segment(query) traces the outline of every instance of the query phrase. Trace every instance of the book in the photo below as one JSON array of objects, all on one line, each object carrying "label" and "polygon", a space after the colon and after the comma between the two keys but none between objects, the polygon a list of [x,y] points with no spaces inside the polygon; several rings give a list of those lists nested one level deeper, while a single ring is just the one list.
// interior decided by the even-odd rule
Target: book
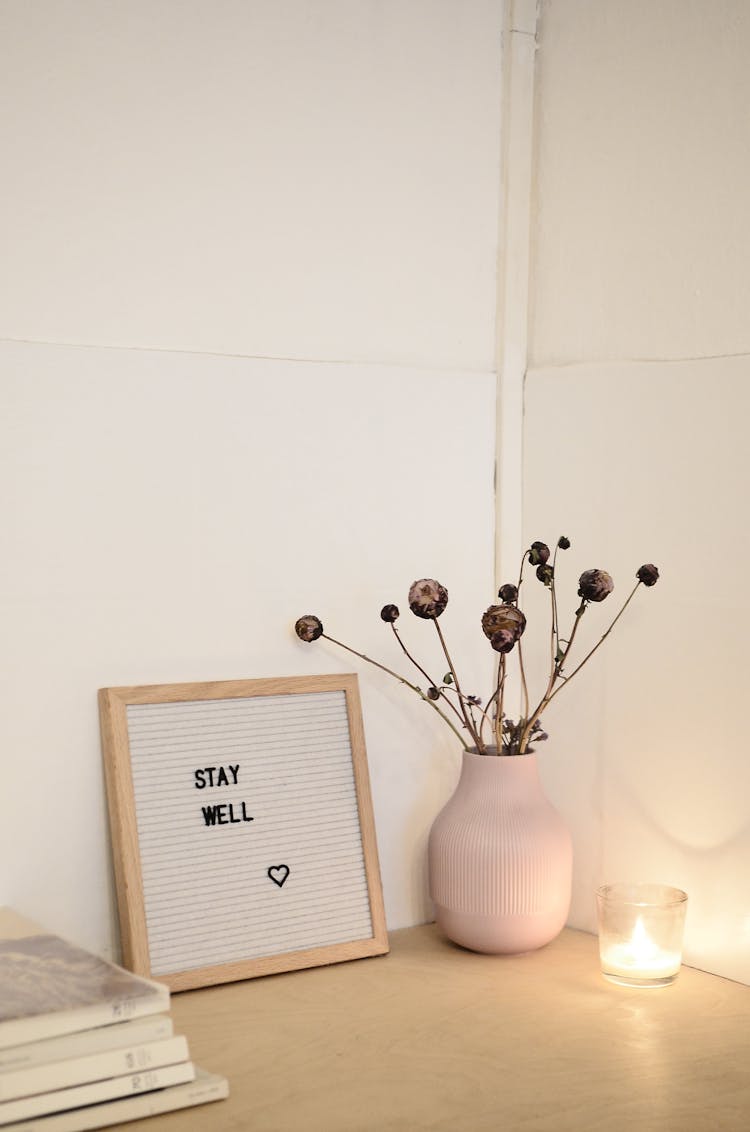
[{"label": "book", "polygon": [[134,974],[44,929],[9,908],[0,908],[0,1049],[131,1019],[168,1010],[170,995],[167,985]]},{"label": "book", "polygon": [[225,1099],[229,1094],[227,1078],[196,1068],[196,1076],[192,1082],[166,1087],[155,1091],[142,1093],[21,1122],[6,1125],[2,1132],[90,1132],[127,1122]]},{"label": "book", "polygon": [[179,1036],[112,1050],[106,1050],[47,1064],[0,1073],[0,1121],[7,1101],[115,1077],[189,1060],[188,1044],[185,1037]]},{"label": "book", "polygon": [[195,1067],[191,1061],[184,1061],[179,1063],[80,1085],[33,1095],[0,1104],[0,1127],[50,1113],[62,1112],[105,1101],[192,1081],[195,1076]]},{"label": "book", "polygon": [[26,1043],[0,1050],[0,1075],[10,1070],[21,1069],[82,1056],[99,1051],[116,1049],[171,1037],[175,1031],[171,1016],[164,1014],[155,1014],[124,1022]]}]

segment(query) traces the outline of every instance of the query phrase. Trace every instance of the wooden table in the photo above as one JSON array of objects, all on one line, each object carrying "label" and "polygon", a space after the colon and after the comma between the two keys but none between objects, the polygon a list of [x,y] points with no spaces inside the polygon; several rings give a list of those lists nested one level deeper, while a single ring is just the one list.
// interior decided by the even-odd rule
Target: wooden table
[{"label": "wooden table", "polygon": [[391,933],[390,955],[178,994],[171,1001],[176,1030],[187,1035],[195,1063],[229,1077],[231,1094],[228,1100],[127,1125],[138,1132],[225,1132],[417,1132],[421,1130],[601,1132],[722,1132],[750,1130],[750,988],[684,966],[672,987],[648,990],[621,988],[602,979],[596,937],[568,929],[547,948],[524,956],[490,957],[463,951],[441,938],[433,925]]}]

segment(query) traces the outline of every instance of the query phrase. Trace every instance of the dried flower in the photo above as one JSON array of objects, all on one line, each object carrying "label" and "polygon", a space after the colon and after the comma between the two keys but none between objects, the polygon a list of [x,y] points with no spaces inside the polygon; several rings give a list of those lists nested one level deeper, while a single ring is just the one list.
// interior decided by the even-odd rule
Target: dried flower
[{"label": "dried flower", "polygon": [[383,621],[387,623],[392,623],[396,621],[400,615],[398,607],[394,604],[387,604],[381,609],[380,616]]},{"label": "dried flower", "polygon": [[516,642],[517,638],[514,632],[509,629],[501,629],[494,633],[489,637],[492,648],[499,653],[506,654],[512,650]]},{"label": "dried flower", "polygon": [[650,587],[656,584],[659,577],[659,570],[654,564],[644,564],[638,569],[636,576],[645,586]]},{"label": "dried flower", "polygon": [[[492,641],[493,637],[500,632],[512,632],[514,642],[522,635],[526,626],[526,619],[524,614],[515,606],[504,604],[489,606],[482,617],[482,628],[486,637]],[[506,651],[501,648],[496,651]],[[493,648],[497,647],[493,643]]]},{"label": "dried flower", "polygon": [[546,563],[538,566],[536,570],[536,577],[548,587],[551,587],[554,574],[553,567]]},{"label": "dried flower", "polygon": [[[392,633],[405,656],[425,680],[419,686],[391,668],[324,633],[320,618],[310,614],[298,619],[294,627],[299,638],[309,643],[322,637],[385,672],[410,689],[442,717],[460,743],[483,754],[495,751],[508,755],[523,755],[533,750],[533,745],[548,738],[540,720],[551,703],[603,644],[641,586],[654,586],[660,575],[654,564],[641,565],[636,574],[637,582],[598,640],[574,664],[572,659],[580,623],[590,604],[602,602],[614,589],[612,578],[605,570],[591,569],[580,575],[578,594],[581,599],[566,634],[561,628],[556,553],[571,547],[569,538],[559,537],[552,562],[548,545],[536,541],[524,552],[517,584],[506,583],[497,592],[502,604],[491,604],[481,617],[482,631],[500,657],[496,669],[496,686],[483,709],[480,697],[463,693],[438,617],[444,612],[448,601],[448,590],[434,579],[422,579],[413,583],[408,594],[409,607],[417,617],[433,621],[448,670],[439,682],[410,651],[399,632]],[[548,672],[540,699],[532,701],[523,661],[521,640],[526,627],[526,617],[517,604],[526,564],[535,567],[536,575],[550,590],[551,632]],[[519,716],[511,720],[504,711],[509,653],[517,648],[523,707]],[[398,607],[390,603],[381,609],[381,620],[392,625],[399,616]],[[484,728],[490,727],[495,748],[488,747]]]},{"label": "dried flower", "polygon": [[318,639],[323,634],[323,627],[322,623],[318,617],[314,615],[306,615],[299,618],[295,624],[295,631],[300,640],[310,643]]},{"label": "dried flower", "polygon": [[578,595],[588,601],[601,602],[613,591],[614,585],[612,578],[606,571],[598,569],[592,569],[584,572],[580,577]]},{"label": "dried flower", "polygon": [[547,562],[550,556],[550,551],[548,546],[544,543],[536,540],[531,546],[528,555],[528,560],[529,564],[536,566]]},{"label": "dried flower", "polygon": [[448,592],[441,584],[433,579],[422,579],[414,582],[410,588],[408,598],[410,609],[417,616],[424,619],[435,619],[442,614],[448,604]]}]

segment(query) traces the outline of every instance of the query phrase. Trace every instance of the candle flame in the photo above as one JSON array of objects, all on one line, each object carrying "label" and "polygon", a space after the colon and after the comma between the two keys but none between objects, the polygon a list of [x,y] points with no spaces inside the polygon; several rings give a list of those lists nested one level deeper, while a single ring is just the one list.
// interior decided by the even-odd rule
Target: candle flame
[{"label": "candle flame", "polygon": [[636,922],[631,939],[630,944],[634,958],[640,962],[644,962],[654,959],[659,953],[659,947],[653,941],[648,934],[645,928],[641,917],[639,916]]}]

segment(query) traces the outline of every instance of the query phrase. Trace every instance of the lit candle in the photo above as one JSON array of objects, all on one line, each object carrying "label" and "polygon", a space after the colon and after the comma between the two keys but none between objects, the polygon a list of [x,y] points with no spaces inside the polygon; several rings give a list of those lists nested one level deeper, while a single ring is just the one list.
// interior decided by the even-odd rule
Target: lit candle
[{"label": "lit candle", "polygon": [[601,951],[602,966],[606,974],[617,975],[631,979],[641,979],[646,980],[663,979],[677,974],[681,964],[681,957],[679,953],[663,949],[650,938],[643,923],[643,919],[640,915],[637,920],[630,940],[624,943],[611,943]]},{"label": "lit candle", "polygon": [[612,981],[632,986],[651,987],[668,985],[677,977],[681,964],[682,935],[687,897],[681,890],[661,885],[645,885],[619,884],[606,886],[598,890],[600,956],[602,973]]}]

